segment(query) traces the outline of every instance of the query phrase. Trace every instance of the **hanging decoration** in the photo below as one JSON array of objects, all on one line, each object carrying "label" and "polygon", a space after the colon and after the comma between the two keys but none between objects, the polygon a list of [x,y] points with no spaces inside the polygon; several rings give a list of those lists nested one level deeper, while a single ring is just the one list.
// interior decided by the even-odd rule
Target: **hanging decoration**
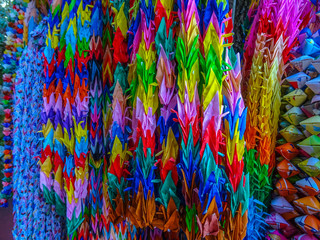
[{"label": "hanging decoration", "polygon": [[[268,196],[270,199],[271,181],[271,175],[275,165],[275,151],[278,122],[280,111],[280,86],[281,78],[284,72],[286,64],[291,57],[289,53],[295,44],[299,33],[306,25],[310,19],[310,15],[313,10],[312,3],[308,1],[260,1],[245,44],[244,61],[242,71],[245,78],[244,84],[244,89],[246,93],[246,103],[248,108],[247,123],[245,134],[246,147],[245,160],[246,170],[250,176],[250,195],[260,202],[268,204]],[[264,232],[264,226],[257,220],[257,226],[261,226],[257,233]],[[262,205],[262,210],[258,210],[257,214],[266,215],[260,212],[268,210]]]},{"label": "hanging decoration", "polygon": [[156,198],[157,209],[155,226],[163,231],[167,238],[174,237],[178,237],[178,233],[180,229],[180,218],[179,209],[181,201],[178,196],[178,180],[177,163],[179,148],[178,142],[179,140],[179,132],[178,123],[174,120],[178,117],[173,110],[177,110],[176,76],[174,71],[176,66],[175,59],[175,50],[177,22],[177,14],[174,10],[174,6],[173,2],[160,0],[155,7],[155,29],[156,33],[155,40],[155,46],[158,58],[157,63],[156,79],[159,89],[158,96],[160,104],[160,113],[157,125],[160,130],[160,135],[157,140],[157,144],[161,150],[156,154],[158,158],[156,164],[158,177],[160,174],[160,179],[158,187],[158,198]]},{"label": "hanging decoration", "polygon": [[[299,34],[297,46],[293,48],[291,52],[295,57],[286,70],[281,88],[282,98],[280,112],[281,110],[280,127],[276,150],[278,154],[276,170],[278,174],[275,176],[276,188],[275,195],[271,201],[271,205],[274,210],[269,217],[266,218],[266,222],[286,238],[306,238],[306,234],[312,239],[319,235],[319,219],[316,214],[320,211],[320,204],[318,200],[315,196],[319,191],[319,182],[318,178],[319,172],[319,159],[318,148],[319,142],[318,135],[319,117],[315,105],[318,101],[317,94],[319,94],[317,81],[319,77],[318,58],[320,53],[319,42],[317,39],[319,28],[319,21],[315,15],[313,15],[309,25]],[[288,184],[285,186],[281,185],[284,182]],[[287,192],[293,192],[289,196]]]},{"label": "hanging decoration", "polygon": [[[149,232],[153,229],[156,212],[155,195],[155,170],[156,138],[155,134],[157,119],[157,110],[159,105],[158,94],[159,88],[156,81],[156,50],[154,45],[155,38],[154,17],[155,19],[154,7],[151,0],[138,2],[137,12],[129,29],[128,48],[128,53],[131,59],[133,65],[129,71],[129,79],[131,76],[130,91],[133,106],[132,117],[132,129],[133,149],[132,147],[133,158],[131,170],[131,192],[132,197],[129,203],[128,216],[131,223],[138,229],[144,231],[140,234],[147,236],[155,233]],[[132,71],[135,71],[134,76]]]},{"label": "hanging decoration", "polygon": [[3,104],[5,116],[3,123],[4,144],[4,162],[3,171],[4,177],[2,180],[2,184],[3,188],[1,192],[0,202],[0,206],[4,207],[8,207],[8,201],[12,196],[12,192],[13,158],[12,154],[13,146],[13,130],[12,111],[14,83],[16,75],[16,71],[19,66],[19,62],[24,46],[23,39],[24,17],[26,5],[23,1],[18,0],[13,2],[13,8],[9,16],[8,25],[6,29],[6,38],[5,42],[6,48],[3,55],[3,61],[2,65],[4,69],[3,72]]},{"label": "hanging decoration", "polygon": [[199,25],[200,19],[197,7],[196,1],[192,0],[190,1],[178,1],[178,14],[180,22],[180,30],[178,34],[176,53],[177,68],[178,72],[177,77],[178,96],[177,99],[177,117],[180,127],[181,136],[180,153],[180,162],[177,166],[180,179],[182,179],[182,186],[183,202],[181,205],[183,209],[183,214],[181,224],[182,229],[188,239],[195,239],[198,229],[196,214],[196,205],[198,198],[195,191],[197,187],[198,181],[197,175],[199,170],[200,156],[200,136],[201,132],[199,119],[200,115],[200,102],[198,90],[198,86],[200,86],[200,63],[199,59],[200,53],[200,30]]},{"label": "hanging decoration", "polygon": [[128,220],[127,222],[129,197],[128,185],[129,171],[129,158],[131,154],[129,151],[129,135],[131,132],[129,125],[129,111],[127,102],[128,76],[128,67],[129,57],[127,49],[128,39],[129,13],[130,5],[129,1],[124,0],[119,2],[113,1],[112,8],[114,14],[113,21],[114,36],[113,41],[113,55],[114,65],[113,86],[109,89],[112,94],[112,124],[110,128],[110,156],[108,172],[108,200],[110,205],[108,215],[110,223],[110,237],[114,239],[121,238],[129,239],[134,237],[130,235],[133,229]]},{"label": "hanging decoration", "polygon": [[[93,0],[62,0],[49,2],[32,0],[27,5],[21,2],[14,2],[14,8],[7,31],[6,49],[4,55],[4,103],[5,107],[4,136],[5,145],[3,189],[0,204],[7,207],[9,198],[14,195],[14,233],[15,238],[54,239],[284,239],[289,238],[306,239],[320,236],[318,215],[320,206],[316,196],[320,193],[319,172],[320,141],[319,106],[319,39],[318,3],[312,0],[254,0],[246,2],[249,9],[242,31],[248,33],[246,39],[236,39],[238,46],[233,46],[234,39],[233,26],[239,28],[240,22],[234,23],[232,16],[240,12],[237,8],[230,10],[229,1],[168,0]],[[234,48],[239,48],[244,41],[244,52],[235,54]],[[27,46],[18,65],[24,44]],[[48,13],[48,17],[40,23],[41,18]],[[273,181],[276,190],[271,193]]]},{"label": "hanging decoration", "polygon": [[[13,235],[15,239],[27,238],[28,239],[63,239],[66,235],[63,225],[63,218],[58,216],[56,213],[55,207],[45,202],[40,187],[39,165],[37,164],[41,149],[41,135],[39,132],[41,129],[42,90],[44,82],[44,77],[43,66],[44,62],[42,56],[45,45],[45,39],[47,31],[47,20],[44,19],[33,32],[30,27],[29,22],[29,43],[21,55],[19,68],[15,80],[14,108],[13,115],[14,130],[13,134],[14,138],[13,156],[14,154],[13,167],[14,171],[13,180],[13,206],[14,224]],[[29,7],[33,5],[29,3]]]}]

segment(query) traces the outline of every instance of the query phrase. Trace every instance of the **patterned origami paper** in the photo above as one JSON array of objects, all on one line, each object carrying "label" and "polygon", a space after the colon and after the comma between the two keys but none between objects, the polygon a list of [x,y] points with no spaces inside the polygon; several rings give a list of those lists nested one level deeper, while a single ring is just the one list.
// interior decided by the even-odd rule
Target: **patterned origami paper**
[{"label": "patterned origami paper", "polygon": [[285,178],[289,178],[296,175],[300,173],[300,172],[291,162],[287,160],[284,160],[279,163],[278,162],[276,169],[277,167],[278,173],[279,173],[281,177]]},{"label": "patterned origami paper", "polygon": [[307,82],[312,78],[303,72],[298,72],[300,73],[294,74],[292,75],[287,77],[286,80],[287,81],[296,89],[304,87],[306,83]]},{"label": "patterned origami paper", "polygon": [[[296,68],[299,72],[302,72],[306,70],[312,62],[315,59],[310,56],[306,55],[304,55],[292,60],[291,62],[290,60],[290,64]],[[299,88],[303,87],[301,86],[297,87]]]},{"label": "patterned origami paper", "polygon": [[300,88],[289,93],[282,98],[285,100],[295,107],[299,107],[300,106],[306,101],[307,97],[307,96]]},{"label": "patterned origami paper", "polygon": [[320,137],[316,136],[317,135],[313,135],[309,137],[302,141],[297,144],[300,148],[311,156],[316,158],[320,157]]},{"label": "patterned origami paper", "polygon": [[15,130],[13,134],[14,138],[14,159],[13,164],[14,172],[13,179],[14,197],[13,206],[14,224],[13,235],[15,239],[62,239],[66,237],[66,233],[63,225],[64,221],[62,217],[58,216],[56,213],[55,207],[45,202],[39,183],[40,179],[39,170],[37,163],[41,150],[41,135],[39,132],[41,129],[41,110],[43,102],[42,95],[42,91],[44,82],[43,61],[42,55],[45,44],[45,39],[47,32],[47,21],[45,18],[32,33],[29,27],[29,43],[23,52],[20,62],[19,68],[15,82],[14,115],[13,119]]},{"label": "patterned origami paper", "polygon": [[297,193],[297,189],[291,184],[291,182],[284,178],[282,178],[276,183],[276,187],[280,195],[285,197],[292,194]]},{"label": "patterned origami paper", "polygon": [[314,116],[300,122],[300,125],[306,129],[309,132],[314,135],[318,135],[320,132],[320,116]]},{"label": "patterned origami paper", "polygon": [[305,232],[310,235],[317,234],[319,234],[320,228],[320,222],[315,216],[311,215],[306,215],[304,216],[303,216],[295,218],[295,221],[300,228]]},{"label": "patterned origami paper", "polygon": [[320,192],[320,182],[317,178],[313,177],[308,177],[297,181],[295,184],[300,191],[307,196],[314,196],[319,194]]},{"label": "patterned origami paper", "polygon": [[313,177],[317,177],[320,173],[320,163],[319,159],[312,157],[303,161],[298,164],[299,168],[300,168],[306,173],[310,176]]},{"label": "patterned origami paper", "polygon": [[278,213],[281,214],[289,212],[293,212],[294,210],[293,206],[283,197],[282,196],[278,196],[273,199],[272,198],[271,204],[272,208]]},{"label": "patterned origami paper", "polygon": [[300,140],[304,138],[304,136],[302,132],[295,126],[293,125],[291,125],[279,131],[280,134],[284,137],[287,142],[295,142]]},{"label": "patterned origami paper", "polygon": [[266,217],[265,221],[266,221],[267,225],[268,224],[273,228],[277,230],[287,228],[289,224],[280,214],[273,212],[275,213],[271,213],[270,216]]},{"label": "patterned origami paper", "polygon": [[306,85],[316,94],[320,94],[320,87],[319,89],[320,81],[320,77],[317,77],[307,82]]},{"label": "patterned origami paper", "polygon": [[4,118],[3,122],[4,158],[3,173],[4,177],[2,180],[2,184],[3,188],[1,192],[0,201],[0,207],[8,207],[8,199],[12,197],[12,182],[13,168],[12,161],[13,157],[12,155],[13,145],[12,132],[13,128],[12,115],[13,84],[16,76],[16,70],[19,66],[19,62],[23,49],[23,23],[25,8],[26,7],[23,1],[18,0],[13,2],[13,7],[12,14],[8,20],[8,26],[6,29],[6,39],[5,43],[6,47],[3,54],[3,58],[2,67],[4,68],[3,73],[3,96]]},{"label": "patterned origami paper", "polygon": [[308,197],[301,198],[294,201],[293,202],[296,208],[305,214],[311,215],[316,214],[319,212],[320,212],[320,204],[316,197],[312,196],[308,196]]},{"label": "patterned origami paper", "polygon": [[296,126],[297,124],[298,126],[300,122],[306,119],[306,117],[303,112],[299,107],[291,107],[286,113],[282,115],[283,118],[292,124]]},{"label": "patterned origami paper", "polygon": [[288,160],[290,160],[297,156],[299,154],[299,150],[298,149],[294,144],[290,143],[285,143],[285,144],[278,146],[277,146],[275,150],[283,157]]}]

